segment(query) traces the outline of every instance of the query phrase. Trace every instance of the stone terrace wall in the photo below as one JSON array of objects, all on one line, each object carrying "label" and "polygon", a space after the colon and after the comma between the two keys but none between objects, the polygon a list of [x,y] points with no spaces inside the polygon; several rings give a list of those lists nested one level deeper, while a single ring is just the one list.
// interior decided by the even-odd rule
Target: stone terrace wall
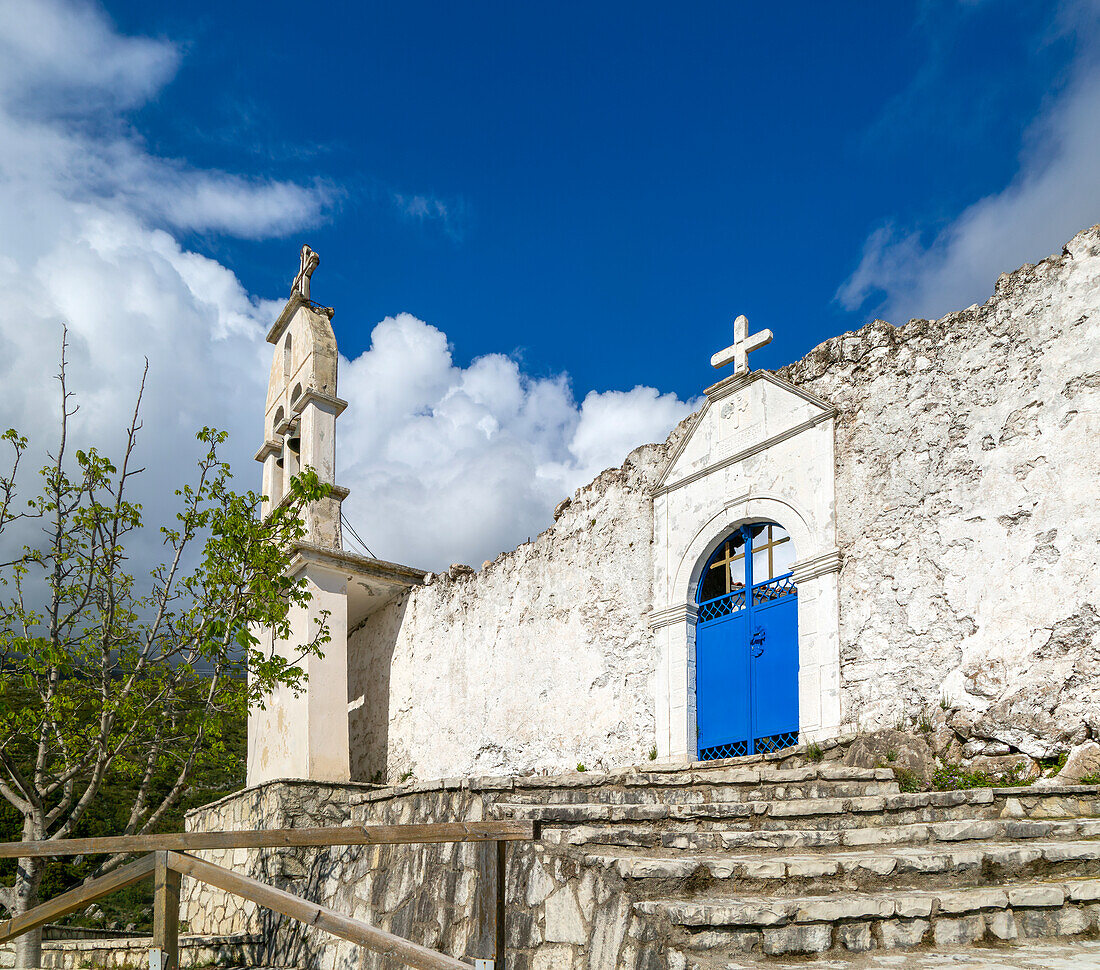
[{"label": "stone terrace wall", "polygon": [[[200,857],[458,958],[493,957],[495,843],[214,850],[196,851]],[[187,813],[186,831],[218,832],[258,828],[300,828],[354,824],[408,824],[497,819],[492,806],[511,799],[588,801],[601,788],[619,789],[608,797],[621,804],[640,802],[649,786],[680,791],[699,780],[691,771],[648,763],[608,773],[568,772],[556,775],[494,776],[407,783],[389,787],[280,780],[249,788]],[[589,970],[662,966],[641,957],[639,940],[630,938],[631,898],[615,868],[586,866],[566,844],[542,840],[509,843],[507,869],[507,941],[509,970],[559,970],[587,964]],[[190,932],[262,940],[254,965],[329,970],[396,970],[399,964],[185,877],[181,894],[181,916]],[[735,770],[804,768],[809,749],[803,746],[776,753],[737,759]],[[854,737],[822,743],[819,756],[834,767],[844,761]]]},{"label": "stone terrace wall", "polygon": [[666,445],[649,445],[633,451],[621,469],[609,470],[578,491],[550,529],[475,573],[443,574],[373,616],[349,637],[349,698],[365,700],[351,715],[352,778],[395,780],[408,770],[420,778],[512,771],[571,768],[582,762],[589,768],[636,762],[646,757],[654,735],[654,651],[645,616],[651,607],[652,488],[667,456]]},{"label": "stone terrace wall", "polygon": [[[204,858],[452,956],[492,958],[495,843],[335,847],[331,849],[222,850],[196,853]],[[631,907],[621,879],[613,870],[580,870],[576,861],[542,843],[510,842],[507,865],[509,966],[517,970],[545,970],[574,966],[574,956],[587,952],[591,970],[611,970],[636,961],[620,962]],[[191,812],[187,820],[188,831],[315,826],[357,823],[424,823],[446,821],[480,821],[491,817],[490,805],[514,789],[535,793],[546,786],[599,784],[607,778],[589,773],[560,779],[539,777],[470,779],[409,785],[373,791],[305,782],[275,782],[247,790]],[[181,915],[193,933],[260,935],[265,941],[257,965],[315,970],[394,970],[398,963],[185,878],[182,886]]]},{"label": "stone terrace wall", "polygon": [[[46,970],[131,970],[148,966],[152,937],[108,938],[47,940],[42,943],[42,967]],[[258,965],[259,954],[263,952],[262,939],[250,936],[196,936],[181,934],[179,938],[179,966],[183,969],[208,970],[212,967],[246,967]],[[16,966],[15,943],[0,944],[0,968],[11,968]]]},{"label": "stone terrace wall", "polygon": [[1100,229],[1099,225],[1077,235],[1060,254],[1001,277],[990,301],[935,321],[915,320],[899,329],[881,321],[828,341],[780,374],[837,406],[837,519],[843,566],[840,585],[843,703],[851,725],[883,727],[949,696],[976,735],[1001,740],[1039,757],[1100,732],[1100,620],[1098,609],[1100,529]]}]

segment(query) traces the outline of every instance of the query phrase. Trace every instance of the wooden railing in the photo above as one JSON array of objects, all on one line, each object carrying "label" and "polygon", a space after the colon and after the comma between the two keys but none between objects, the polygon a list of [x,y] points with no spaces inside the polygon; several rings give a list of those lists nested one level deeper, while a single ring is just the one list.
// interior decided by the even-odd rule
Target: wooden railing
[{"label": "wooden railing", "polygon": [[536,823],[521,821],[377,825],[108,837],[0,844],[0,858],[48,857],[105,853],[148,853],[136,860],[0,923],[0,944],[85,907],[93,901],[151,877],[154,883],[154,910],[152,951],[162,962],[164,970],[178,969],[178,937],[181,876],[185,875],[421,970],[469,970],[469,964],[292,894],[190,855],[188,851],[239,848],[315,847],[343,845],[426,844],[456,842],[494,842],[495,884],[493,914],[494,970],[503,970],[505,950],[506,880],[507,842],[537,838]]}]

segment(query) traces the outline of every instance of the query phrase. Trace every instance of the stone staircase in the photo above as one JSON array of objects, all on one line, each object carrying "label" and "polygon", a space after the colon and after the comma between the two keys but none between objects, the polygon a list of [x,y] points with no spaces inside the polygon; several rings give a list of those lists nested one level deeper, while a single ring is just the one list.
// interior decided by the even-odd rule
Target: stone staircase
[{"label": "stone staircase", "polygon": [[636,954],[622,964],[647,965],[646,952],[664,966],[705,970],[819,958],[832,967],[863,966],[872,956],[903,948],[942,950],[975,945],[1052,946],[1058,938],[1090,939],[1100,932],[1100,789],[1094,786],[989,789],[901,794],[890,769],[861,769],[827,763],[791,768],[740,761],[677,769],[636,771],[587,779],[577,774],[535,791],[519,786],[499,799],[495,811],[501,816],[540,821],[543,845],[621,887],[633,910],[629,935]]}]

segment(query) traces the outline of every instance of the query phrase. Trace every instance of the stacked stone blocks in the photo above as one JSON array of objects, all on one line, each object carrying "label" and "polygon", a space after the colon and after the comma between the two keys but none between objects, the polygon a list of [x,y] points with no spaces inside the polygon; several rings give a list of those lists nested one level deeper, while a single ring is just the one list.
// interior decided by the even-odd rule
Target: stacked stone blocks
[{"label": "stacked stone blocks", "polygon": [[[765,964],[782,955],[821,954],[843,962],[865,952],[1095,935],[1100,924],[1100,793],[1093,785],[901,794],[889,769],[796,763],[806,751],[681,768],[648,765],[613,773],[461,779],[388,788],[275,783],[242,792],[191,814],[190,829],[530,817],[542,823],[539,840],[508,847],[508,970],[612,970]],[[491,846],[448,845],[211,852],[208,857],[457,957],[491,956]],[[185,885],[184,910],[193,930],[264,934],[264,959],[269,965],[332,969],[381,966],[384,960],[308,928],[230,903],[209,887]],[[844,754],[845,741],[830,744],[826,757]]]}]

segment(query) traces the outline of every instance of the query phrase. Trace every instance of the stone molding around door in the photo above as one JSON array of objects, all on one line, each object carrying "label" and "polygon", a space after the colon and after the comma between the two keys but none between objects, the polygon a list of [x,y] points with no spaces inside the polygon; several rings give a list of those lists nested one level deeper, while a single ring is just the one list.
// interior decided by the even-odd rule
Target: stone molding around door
[{"label": "stone molding around door", "polygon": [[[703,569],[717,546],[738,526],[755,522],[775,522],[787,531],[796,546],[793,576],[798,588],[799,740],[823,739],[838,734],[841,728],[839,606],[838,574],[840,566],[835,520],[834,409],[765,372],[756,372],[743,379],[708,390],[708,402],[654,492],[654,603],[649,618],[656,649],[655,710],[657,755],[668,762],[696,759],[696,590]],[[737,458],[730,462],[724,442],[737,435]]]}]

